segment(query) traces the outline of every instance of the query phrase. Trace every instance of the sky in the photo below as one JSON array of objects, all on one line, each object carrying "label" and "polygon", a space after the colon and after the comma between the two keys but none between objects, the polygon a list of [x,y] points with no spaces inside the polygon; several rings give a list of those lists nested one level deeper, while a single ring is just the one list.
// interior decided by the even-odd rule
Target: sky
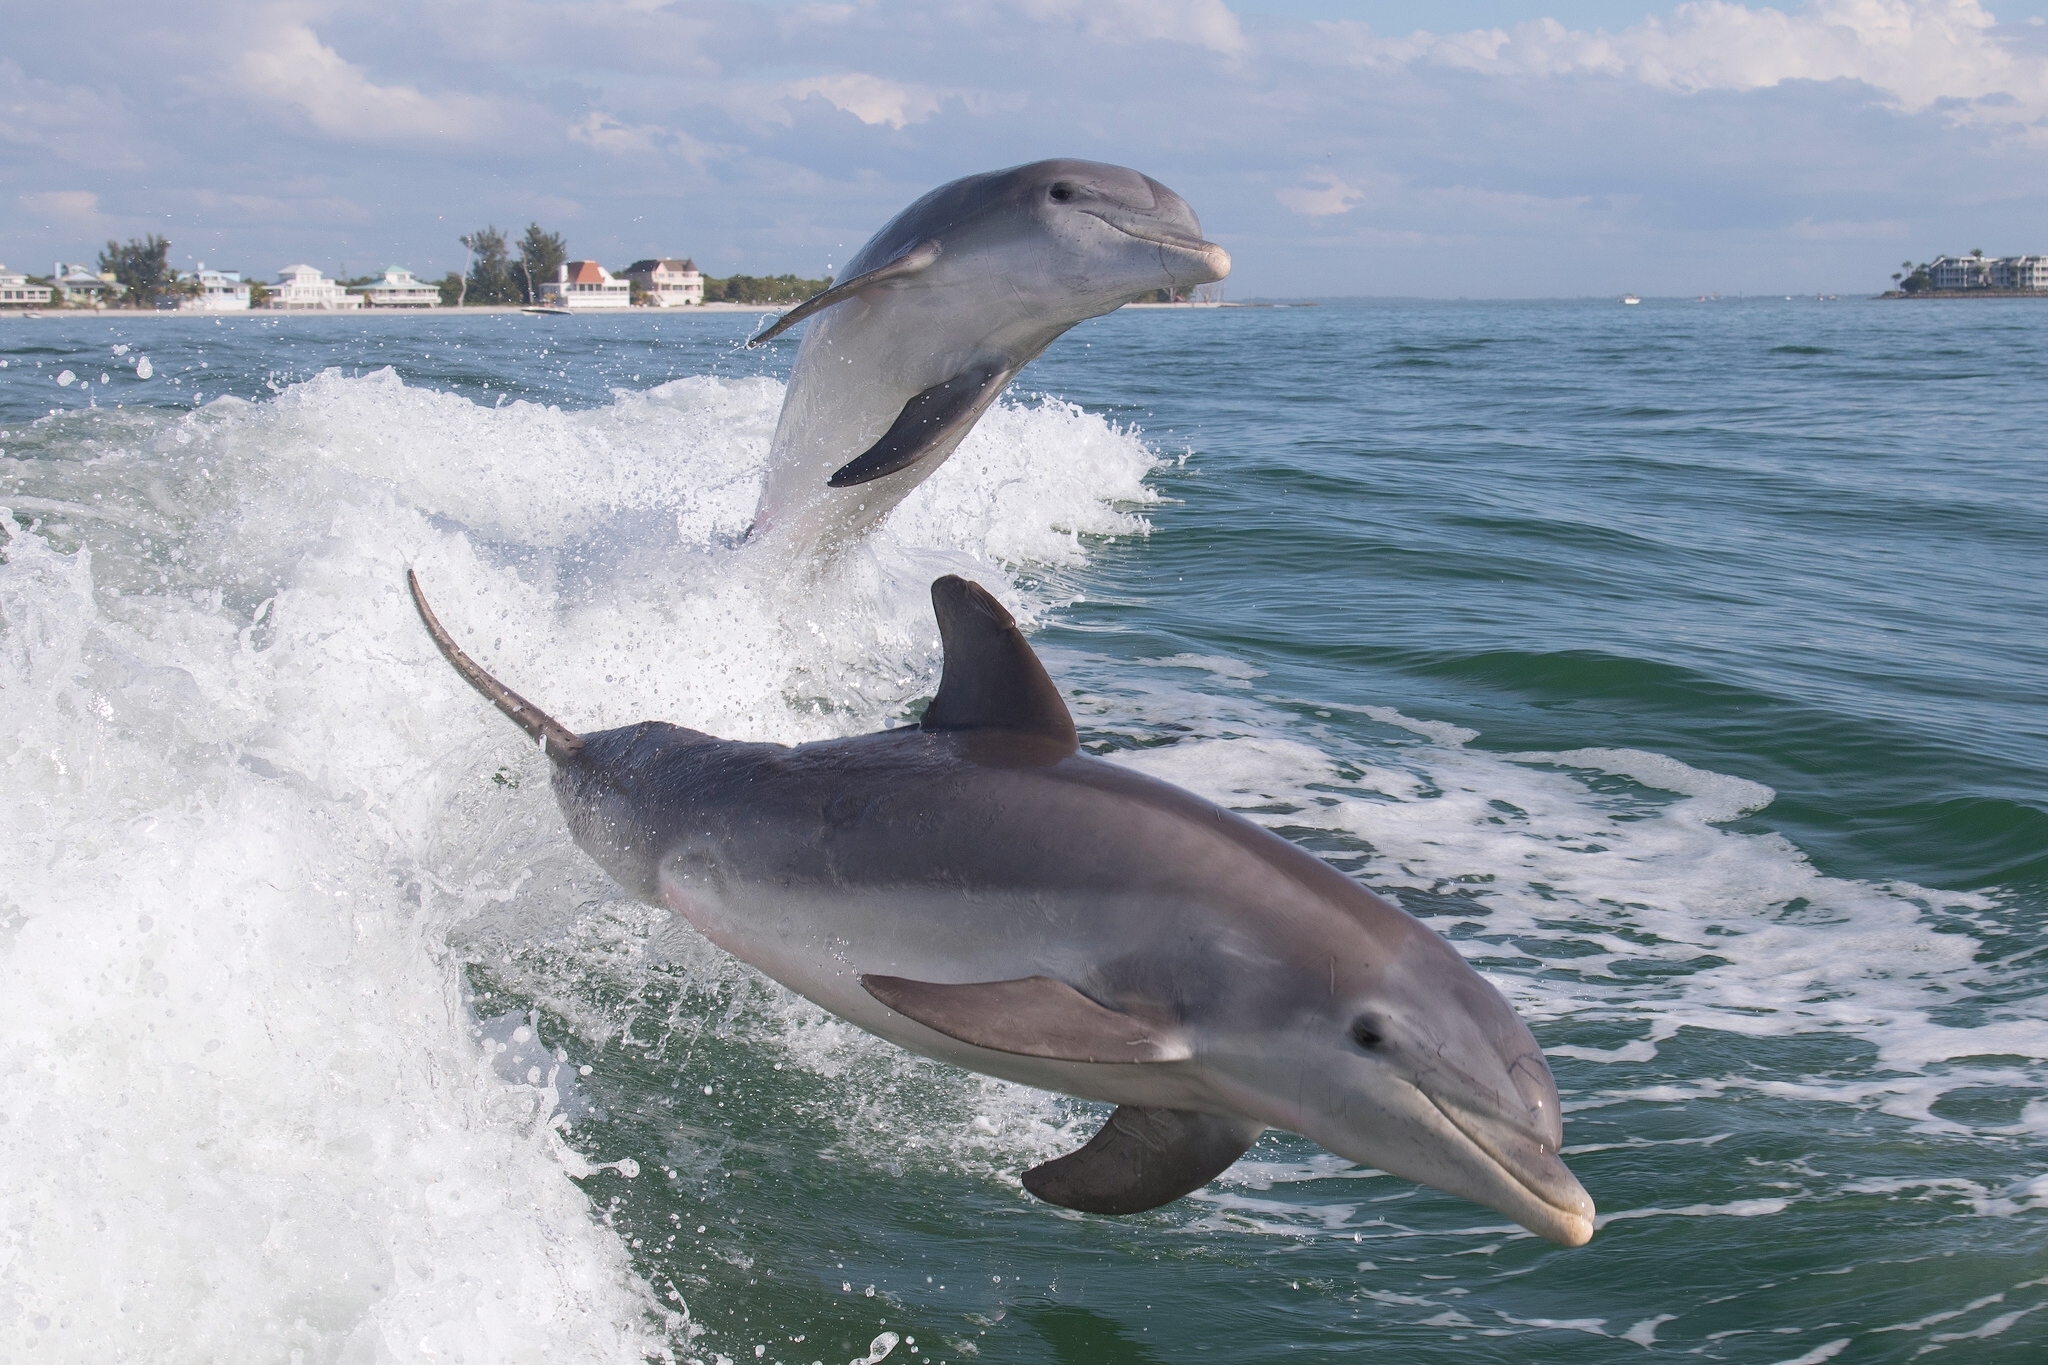
[{"label": "sky", "polygon": [[1230,297],[1528,297],[1878,291],[1902,262],[1981,247],[1993,255],[2048,251],[2048,0],[1784,0],[1783,5],[1629,0],[530,0],[179,0],[80,0],[60,7],[5,0],[8,40],[0,57],[0,262],[40,274],[58,260],[92,262],[107,239],[163,233],[180,267],[202,262],[268,279],[289,263],[360,275],[394,262],[431,277],[465,264],[462,232],[537,222],[566,236],[571,255],[619,267],[644,255],[691,256],[709,274],[825,274],[916,195],[959,175],[1057,155],[1132,165],[1181,192],[1236,261]]}]

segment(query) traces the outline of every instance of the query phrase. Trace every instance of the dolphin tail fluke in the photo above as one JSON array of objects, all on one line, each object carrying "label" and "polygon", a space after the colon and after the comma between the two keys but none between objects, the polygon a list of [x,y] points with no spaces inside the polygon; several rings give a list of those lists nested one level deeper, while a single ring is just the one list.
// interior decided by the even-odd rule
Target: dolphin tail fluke
[{"label": "dolphin tail fluke", "polygon": [[575,757],[583,748],[582,738],[558,723],[487,673],[457,646],[427,603],[415,572],[408,568],[407,581],[412,600],[424,625],[442,654],[464,679],[545,749],[551,759],[559,762]]}]

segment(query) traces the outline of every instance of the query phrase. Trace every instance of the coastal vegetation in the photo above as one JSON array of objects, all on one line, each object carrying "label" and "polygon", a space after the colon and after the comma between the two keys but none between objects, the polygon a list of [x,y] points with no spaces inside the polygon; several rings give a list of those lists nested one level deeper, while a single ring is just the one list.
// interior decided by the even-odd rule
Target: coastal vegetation
[{"label": "coastal vegetation", "polygon": [[153,307],[159,295],[169,291],[176,278],[168,263],[169,241],[159,235],[151,234],[145,237],[132,239],[123,244],[110,239],[99,256],[98,265],[101,273],[112,273],[121,287],[123,300],[136,307]]},{"label": "coastal vegetation", "polygon": [[[470,255],[467,271],[449,270],[441,279],[422,281],[438,288],[440,306],[529,306],[541,301],[541,284],[556,278],[568,257],[567,238],[532,221],[516,240],[503,230],[488,224],[457,239]],[[98,269],[115,280],[96,306],[113,303],[146,310],[168,305],[184,296],[199,296],[203,287],[196,276],[182,278],[169,261],[170,241],[161,235],[151,234],[122,242],[110,239],[98,256]],[[702,302],[757,306],[794,304],[831,287],[833,277],[809,278],[789,274],[705,276]],[[381,283],[381,273],[350,277],[344,268],[333,281],[354,293]],[[252,274],[245,279],[252,307],[260,307],[273,296],[273,288]],[[646,290],[636,282],[632,301],[645,302]],[[31,283],[56,284],[37,276]]]},{"label": "coastal vegetation", "polygon": [[830,287],[833,278],[807,279],[790,274],[763,277],[742,275],[720,278],[705,276],[704,281],[704,303],[725,302],[755,305],[799,302]]}]

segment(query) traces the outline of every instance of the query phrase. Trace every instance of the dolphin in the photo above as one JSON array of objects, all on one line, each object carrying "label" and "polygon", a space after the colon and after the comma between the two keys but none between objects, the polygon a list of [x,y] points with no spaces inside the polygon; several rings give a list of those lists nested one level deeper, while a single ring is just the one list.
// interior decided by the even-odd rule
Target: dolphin
[{"label": "dolphin", "polygon": [[1024,1172],[1024,1188],[1048,1203],[1103,1215],[1141,1212],[1189,1194],[1222,1173],[1270,1126],[1300,1134],[1343,1157],[1477,1201],[1564,1246],[1584,1245],[1593,1233],[1593,1203],[1561,1159],[1558,1090],[1535,1040],[1505,1000],[1437,933],[1304,850],[1193,793],[1081,752],[1068,707],[1007,611],[981,586],[948,575],[931,587],[945,654],[941,683],[918,725],[799,746],[730,741],[658,721],[578,736],[485,673],[438,623],[411,571],[407,582],[425,628],[457,671],[547,751],[554,791],[576,843],[633,896],[671,910],[716,944],[844,1020],[914,1052],[991,1076],[1118,1106],[1086,1146]]},{"label": "dolphin", "polygon": [[1193,209],[1171,189],[1131,169],[1079,160],[1049,160],[957,179],[928,193],[893,218],[846,262],[843,280],[806,301],[747,343],[756,347],[805,319],[815,319],[799,349],[771,447],[768,474],[754,517],[752,536],[793,541],[798,553],[833,550],[880,520],[946,459],[1020,370],[1067,329],[1156,290],[1221,280],[1231,268],[1226,250],[1204,239]]}]

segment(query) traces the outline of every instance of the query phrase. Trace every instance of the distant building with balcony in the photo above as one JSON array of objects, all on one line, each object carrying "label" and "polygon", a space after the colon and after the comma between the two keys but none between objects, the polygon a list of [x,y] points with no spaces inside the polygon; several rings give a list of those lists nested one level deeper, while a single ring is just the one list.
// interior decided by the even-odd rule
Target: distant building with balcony
[{"label": "distant building with balcony", "polygon": [[122,290],[113,272],[96,272],[86,264],[59,262],[54,266],[52,280],[62,303],[68,306],[90,306],[112,301]]},{"label": "distant building with balcony", "polygon": [[596,261],[569,261],[559,268],[556,280],[544,281],[540,286],[541,302],[545,305],[575,310],[623,308],[631,304],[631,285],[627,279],[613,276]]},{"label": "distant building with balcony", "polygon": [[1952,257],[1944,255],[1936,258],[1927,268],[1931,287],[1938,290],[1958,290],[1990,288],[1990,270],[1994,263],[1991,259],[1979,256]]},{"label": "distant building with balcony", "polygon": [[347,292],[338,282],[325,279],[321,272],[309,265],[300,264],[285,267],[280,273],[279,283],[272,289],[264,307],[273,310],[298,311],[338,311],[358,309],[362,306],[362,298]]},{"label": "distant building with balcony", "polygon": [[1991,278],[1993,288],[2004,289],[2048,292],[2048,255],[2023,255],[1996,260],[1993,264]]},{"label": "distant building with balcony", "polygon": [[691,259],[649,259],[636,262],[626,269],[624,277],[641,288],[643,303],[650,306],[665,307],[699,305],[705,299],[703,277]]},{"label": "distant building with balcony", "polygon": [[365,287],[361,295],[371,307],[435,307],[440,303],[440,290],[438,284],[418,281],[410,270],[393,265],[385,268],[382,279]]},{"label": "distant building with balcony", "polygon": [[24,274],[7,270],[5,266],[0,266],[0,307],[37,307],[49,305],[54,291],[50,286],[30,284]]},{"label": "distant building with balcony", "polygon": [[193,272],[181,274],[178,278],[180,284],[197,292],[180,294],[177,311],[216,312],[232,312],[247,311],[251,306],[251,287],[237,272],[225,272],[207,269],[202,261]]},{"label": "distant building with balcony", "polygon": [[1997,258],[1974,255],[1957,257],[1939,256],[1926,267],[1930,288],[1944,291],[1994,290],[2039,291],[2048,292],[2048,256],[2028,255]]}]

